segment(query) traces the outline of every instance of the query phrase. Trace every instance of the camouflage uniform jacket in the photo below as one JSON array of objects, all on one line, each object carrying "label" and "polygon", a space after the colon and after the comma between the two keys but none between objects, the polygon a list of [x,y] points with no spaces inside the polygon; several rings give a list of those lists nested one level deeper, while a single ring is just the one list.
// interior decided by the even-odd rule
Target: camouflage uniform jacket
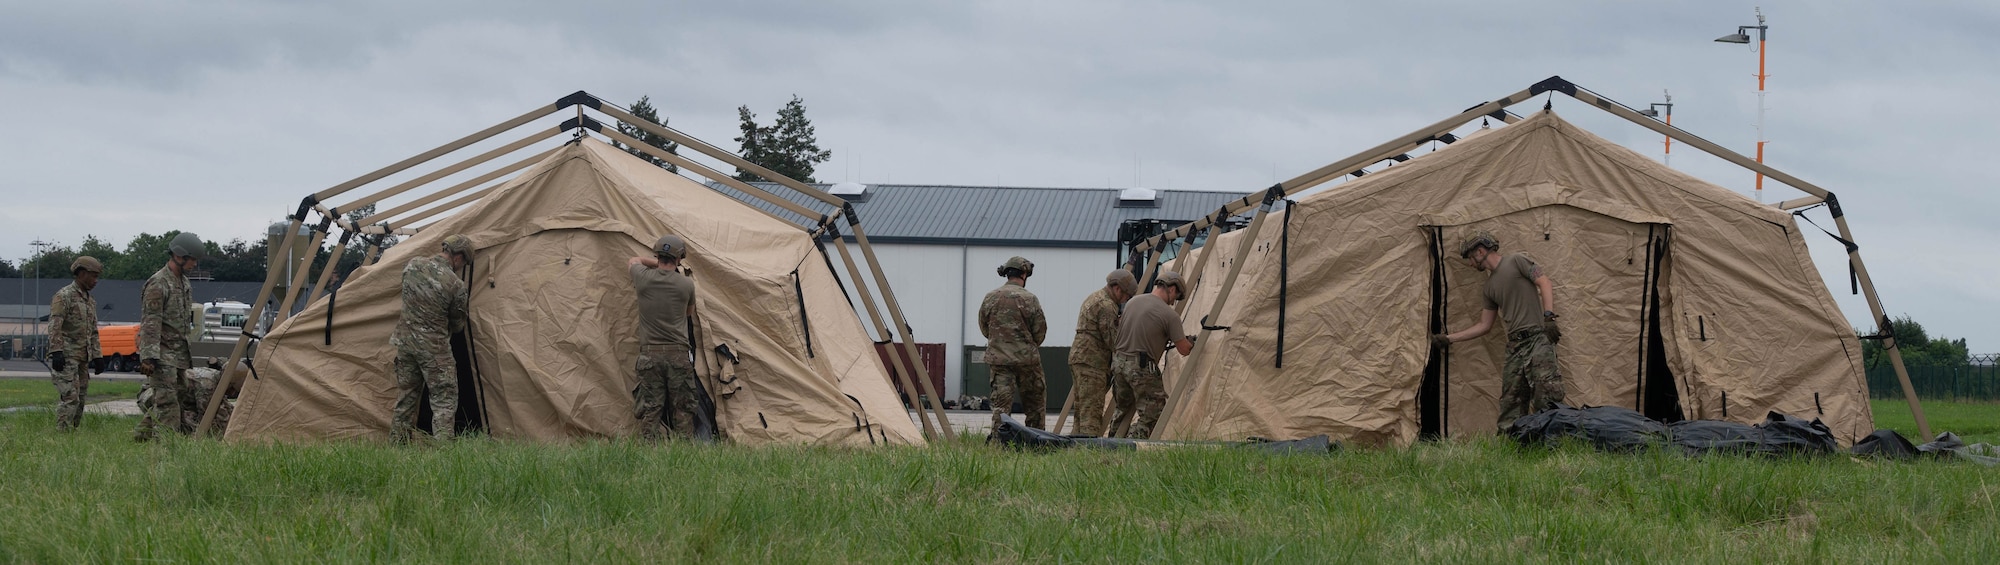
[{"label": "camouflage uniform jacket", "polygon": [[1037,298],[1023,287],[1010,282],[984,296],[978,318],[981,332],[989,342],[983,360],[990,365],[1040,365],[1039,348],[1046,336],[1047,326],[1045,316]]},{"label": "camouflage uniform jacket", "polygon": [[50,351],[62,351],[71,363],[87,362],[102,356],[96,322],[96,303],[89,292],[73,283],[62,288],[54,295],[49,314],[48,347]]},{"label": "camouflage uniform jacket", "polygon": [[413,259],[403,270],[402,287],[403,306],[400,321],[390,342],[399,349],[431,354],[449,353],[449,336],[464,328],[467,313],[468,289],[444,257],[430,256]]},{"label": "camouflage uniform jacket", "polygon": [[189,334],[195,323],[190,281],[183,276],[176,274],[168,267],[164,267],[145,281],[142,293],[141,320],[138,335],[139,358],[144,359],[157,359],[162,366],[186,369],[193,367],[189,347]]},{"label": "camouflage uniform jacket", "polygon": [[1108,288],[1100,288],[1085,299],[1079,312],[1075,334],[1068,363],[1108,368],[1117,337],[1117,326],[1120,314],[1120,306],[1111,298]]}]

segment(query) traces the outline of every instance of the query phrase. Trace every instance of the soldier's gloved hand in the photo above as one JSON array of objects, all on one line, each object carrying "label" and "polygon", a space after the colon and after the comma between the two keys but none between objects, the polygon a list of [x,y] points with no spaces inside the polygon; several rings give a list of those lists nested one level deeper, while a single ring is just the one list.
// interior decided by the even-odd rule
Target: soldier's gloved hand
[{"label": "soldier's gloved hand", "polygon": [[1561,337],[1561,333],[1554,319],[1547,319],[1542,323],[1543,330],[1548,339],[1551,344],[1559,343]]},{"label": "soldier's gloved hand", "polygon": [[1430,336],[1430,342],[1433,348],[1442,348],[1450,345],[1452,342],[1447,334],[1434,334]]},{"label": "soldier's gloved hand", "polygon": [[143,359],[139,367],[139,372],[143,375],[151,377],[156,370],[158,365],[158,359]]},{"label": "soldier's gloved hand", "polygon": [[100,375],[106,370],[106,366],[110,363],[100,360],[92,363],[93,374]]},{"label": "soldier's gloved hand", "polygon": [[61,372],[67,368],[66,352],[58,350],[48,354],[48,358],[50,362],[50,366],[54,371]]},{"label": "soldier's gloved hand", "polygon": [[1185,336],[1185,338],[1191,345],[1197,343],[1197,335],[1190,334]]}]

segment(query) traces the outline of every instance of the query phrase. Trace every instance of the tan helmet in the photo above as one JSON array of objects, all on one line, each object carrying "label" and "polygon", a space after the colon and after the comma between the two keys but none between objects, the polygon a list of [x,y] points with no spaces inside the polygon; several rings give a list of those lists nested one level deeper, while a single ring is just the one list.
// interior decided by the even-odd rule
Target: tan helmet
[{"label": "tan helmet", "polygon": [[73,261],[70,267],[72,275],[77,274],[79,270],[102,274],[104,268],[101,262],[96,258],[89,256],[78,256]]},{"label": "tan helmet", "polygon": [[683,239],[676,235],[668,234],[660,237],[653,247],[654,254],[659,257],[669,257],[677,260],[685,258],[688,250]]},{"label": "tan helmet", "polygon": [[173,256],[180,257],[191,257],[198,260],[205,259],[206,251],[205,244],[201,238],[195,234],[188,232],[182,232],[174,237],[169,244],[169,249]]},{"label": "tan helmet", "polygon": [[1106,276],[1106,281],[1107,285],[1114,285],[1121,289],[1128,295],[1136,294],[1137,290],[1136,278],[1128,270],[1122,269],[1115,269]]},{"label": "tan helmet", "polygon": [[1485,230],[1480,230],[1474,232],[1465,239],[1461,249],[1461,258],[1468,258],[1473,250],[1483,247],[1491,251],[1498,251],[1500,245],[1497,239],[1489,232]]},{"label": "tan helmet", "polygon": [[473,246],[473,242],[469,237],[462,234],[451,234],[444,238],[442,242],[442,250],[446,253],[454,253],[464,255],[467,259],[471,258]]},{"label": "tan helmet", "polygon": [[1183,280],[1181,274],[1175,271],[1169,270],[1162,270],[1157,275],[1155,281],[1155,286],[1173,286],[1181,289],[1184,293]]},{"label": "tan helmet", "polygon": [[1015,256],[1009,259],[1001,266],[996,271],[1000,276],[1005,277],[1009,269],[1019,270],[1023,278],[1032,277],[1034,270],[1034,264],[1029,260],[1023,257]]}]

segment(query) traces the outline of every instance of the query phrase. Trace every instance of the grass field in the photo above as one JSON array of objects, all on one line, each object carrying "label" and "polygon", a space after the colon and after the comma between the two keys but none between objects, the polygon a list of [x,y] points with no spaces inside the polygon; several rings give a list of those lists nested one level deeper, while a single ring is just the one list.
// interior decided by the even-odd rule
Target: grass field
[{"label": "grass field", "polygon": [[1537,561],[1983,562],[2000,550],[2000,470],[1963,463],[1862,461],[1843,456],[1796,459],[1601,454],[1578,448],[1521,450],[1496,439],[1308,456],[1275,456],[1236,450],[1022,453],[967,442],[924,449],[753,448],[601,442],[535,446],[474,438],[428,449],[345,443],[261,447],[176,439],[148,446],[128,442],[131,419],[90,415],[78,434],[55,434],[47,411],[0,415],[0,562],[204,561],[615,562],[650,560],[737,562],[1501,562]]},{"label": "grass field", "polygon": [[[2000,403],[1924,401],[1922,405],[1933,433],[1950,431],[1957,434],[1968,443],[1989,443],[2000,445]],[[1872,400],[1872,408],[1877,428],[1893,429],[1914,443],[1921,444],[1932,439],[1919,436],[1918,428],[1906,402],[1902,400]]]},{"label": "grass field", "polygon": [[[0,408],[27,406],[54,406],[56,399],[55,387],[48,379],[18,379],[0,379]],[[137,382],[116,382],[99,380],[90,382],[88,396],[89,402],[97,402],[106,400],[135,398],[143,385]]]}]

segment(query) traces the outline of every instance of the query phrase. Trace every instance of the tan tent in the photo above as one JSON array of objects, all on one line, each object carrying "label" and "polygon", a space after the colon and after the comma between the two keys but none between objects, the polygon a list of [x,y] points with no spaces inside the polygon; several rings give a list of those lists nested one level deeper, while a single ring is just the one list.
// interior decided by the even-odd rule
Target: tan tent
[{"label": "tan tent", "polygon": [[[331,301],[323,297],[272,331],[258,349],[257,378],[247,382],[226,434],[230,441],[385,438],[396,392],[390,370],[393,350],[387,342],[400,313],[399,271],[411,258],[434,252],[447,234],[466,233],[476,242],[470,332],[480,392],[462,391],[464,405],[479,404],[492,436],[538,440],[628,436],[638,431],[632,408],[636,313],[626,263],[663,233],[679,234],[689,242],[701,321],[696,370],[716,401],[717,426],[737,443],[923,444],[924,440],[894,393],[871,341],[831,270],[831,263],[806,231],[589,137],[553,151],[464,210],[425,228],[354,275]],[[735,360],[717,352],[724,345]]]},{"label": "tan tent", "polygon": [[[1873,426],[1858,341],[1808,256],[1803,234],[1789,213],[1692,177],[1591,134],[1547,112],[1302,199],[1265,219],[1263,229],[1225,234],[1209,247],[1228,251],[1205,265],[1201,284],[1184,320],[1194,334],[1217,297],[1242,237],[1257,234],[1215,323],[1230,328],[1209,332],[1162,437],[1180,439],[1292,438],[1324,433],[1366,444],[1405,444],[1427,431],[1462,435],[1494,432],[1504,335],[1499,328],[1480,340],[1454,345],[1448,359],[1433,360],[1426,336],[1445,326],[1460,330],[1478,321],[1484,277],[1457,257],[1457,245],[1472,230],[1491,230],[1502,241],[1502,252],[1526,251],[1552,274],[1564,332],[1559,355],[1571,403],[1633,407],[1656,417],[1759,421],[1771,410],[1824,421],[1847,441],[1868,434]],[[1168,367],[1170,391],[1181,368],[1178,361]]]}]

